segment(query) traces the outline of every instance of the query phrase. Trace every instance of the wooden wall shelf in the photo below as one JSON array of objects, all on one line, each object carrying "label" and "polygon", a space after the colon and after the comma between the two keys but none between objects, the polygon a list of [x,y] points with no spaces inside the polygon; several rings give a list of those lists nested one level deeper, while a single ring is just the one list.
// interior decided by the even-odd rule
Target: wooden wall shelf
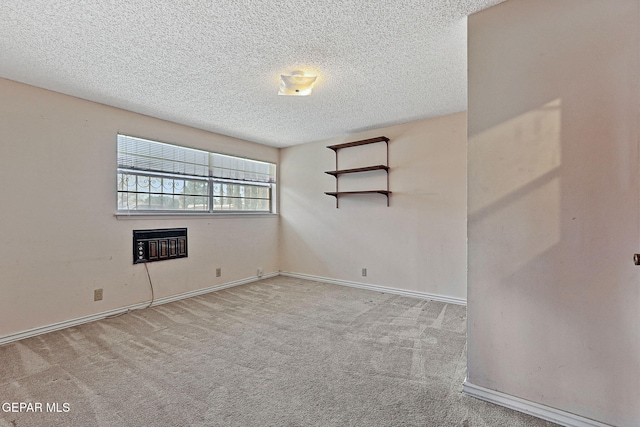
[{"label": "wooden wall shelf", "polygon": [[[381,194],[387,197],[387,206],[389,206],[389,197],[392,192],[389,189],[389,171],[388,160],[389,152],[388,145],[389,139],[384,136],[374,138],[328,146],[327,147],[335,152],[336,156],[336,169],[331,171],[324,172],[336,178],[336,192],[324,192],[328,195],[336,198],[336,208],[339,208],[339,197],[345,195],[368,194]],[[370,144],[379,143],[383,141],[386,145],[386,164],[382,164],[348,169],[338,169],[338,151],[341,149],[360,146]],[[345,191],[339,191],[339,175],[373,171],[385,171],[387,175],[387,186],[386,190]]]},{"label": "wooden wall shelf", "polygon": [[382,142],[388,143],[389,139],[384,136],[363,140],[345,143],[329,146],[326,147],[337,152],[339,149],[352,147]]},{"label": "wooden wall shelf", "polygon": [[364,191],[355,191],[333,192],[325,192],[325,194],[336,197],[343,195],[358,194],[377,194],[388,195],[392,193],[391,191],[383,190],[366,190]]},{"label": "wooden wall shelf", "polygon": [[370,171],[379,170],[383,170],[388,171],[390,167],[383,165],[376,165],[372,166],[357,168],[340,170],[330,171],[326,171],[325,173],[336,176],[343,174],[348,174],[353,173]]}]

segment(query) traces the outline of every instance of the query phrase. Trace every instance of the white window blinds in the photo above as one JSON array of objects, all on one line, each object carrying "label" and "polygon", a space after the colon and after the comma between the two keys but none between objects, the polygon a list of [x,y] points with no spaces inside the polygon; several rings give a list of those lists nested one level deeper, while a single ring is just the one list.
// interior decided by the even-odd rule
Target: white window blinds
[{"label": "white window blinds", "polygon": [[211,176],[217,178],[270,183],[275,182],[275,165],[267,163],[230,156],[212,153],[212,159]]},{"label": "white window blinds", "polygon": [[169,173],[174,174],[267,183],[276,183],[276,168],[274,164],[183,147],[119,134],[117,137],[118,167],[123,169]]},{"label": "white window blinds", "polygon": [[205,177],[209,176],[209,153],[207,152],[143,139],[119,134],[117,139],[118,153],[118,167],[126,169],[161,172],[185,175]]}]

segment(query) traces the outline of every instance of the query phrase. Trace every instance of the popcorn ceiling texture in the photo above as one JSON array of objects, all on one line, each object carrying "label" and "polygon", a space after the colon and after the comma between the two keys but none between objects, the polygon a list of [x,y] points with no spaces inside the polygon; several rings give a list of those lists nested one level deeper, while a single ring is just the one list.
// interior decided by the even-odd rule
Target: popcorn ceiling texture
[{"label": "popcorn ceiling texture", "polygon": [[[108,2],[32,0],[7,0],[0,2],[0,73],[1,77],[198,128],[273,146],[289,146],[389,125],[466,110],[466,16],[503,0],[408,0],[391,2],[320,0],[207,0],[113,0]],[[319,74],[313,95],[307,97],[277,96],[279,76],[298,69]]]}]

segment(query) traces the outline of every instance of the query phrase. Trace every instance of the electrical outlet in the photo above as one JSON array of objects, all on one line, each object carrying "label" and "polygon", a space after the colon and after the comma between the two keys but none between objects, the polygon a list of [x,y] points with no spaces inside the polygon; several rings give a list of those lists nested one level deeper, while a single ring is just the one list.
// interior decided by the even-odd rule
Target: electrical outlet
[{"label": "electrical outlet", "polygon": [[365,277],[367,276],[367,268],[362,268],[362,276]]},{"label": "electrical outlet", "polygon": [[94,292],[94,301],[99,301],[103,299],[103,289],[101,288],[99,289],[95,289]]},{"label": "electrical outlet", "polygon": [[216,277],[221,277],[221,268],[216,268]]},{"label": "electrical outlet", "polygon": [[257,276],[260,277],[263,275],[263,270],[262,268],[258,268],[257,271]]}]

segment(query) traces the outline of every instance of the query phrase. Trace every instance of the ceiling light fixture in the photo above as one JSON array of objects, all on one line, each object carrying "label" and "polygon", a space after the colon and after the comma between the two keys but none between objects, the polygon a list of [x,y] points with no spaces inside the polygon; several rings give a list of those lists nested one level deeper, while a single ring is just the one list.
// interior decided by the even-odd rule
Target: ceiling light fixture
[{"label": "ceiling light fixture", "polygon": [[301,96],[305,96],[310,95],[317,78],[315,75],[305,75],[303,71],[297,70],[288,75],[280,75],[280,86],[278,95]]}]

